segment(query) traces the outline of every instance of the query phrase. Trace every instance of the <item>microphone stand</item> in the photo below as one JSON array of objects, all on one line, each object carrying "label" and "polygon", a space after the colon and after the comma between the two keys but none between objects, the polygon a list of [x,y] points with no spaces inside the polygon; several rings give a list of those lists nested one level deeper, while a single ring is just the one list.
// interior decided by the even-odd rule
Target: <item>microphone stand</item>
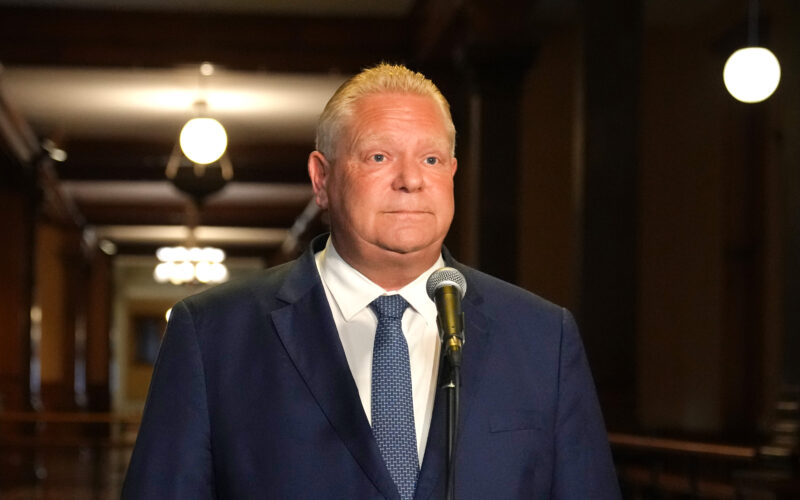
[{"label": "microphone stand", "polygon": [[447,393],[447,425],[446,500],[455,500],[455,460],[454,449],[458,434],[459,412],[459,398],[461,382],[460,371],[462,356],[462,349],[464,336],[463,329],[463,312],[458,315],[457,328],[443,337],[443,357],[444,366],[442,386]]},{"label": "microphone stand", "polygon": [[437,308],[437,324],[442,344],[442,356],[440,364],[441,386],[447,393],[447,412],[446,495],[446,500],[455,500],[455,445],[458,435],[459,413],[460,374],[465,321],[464,313],[461,309],[461,299],[466,286],[461,275],[455,270],[451,270],[461,277],[461,285],[448,285],[437,288],[433,293],[428,289],[429,294],[436,304]]},{"label": "microphone stand", "polygon": [[460,358],[458,364],[453,364],[449,356],[444,356],[443,360],[447,365],[444,372],[445,375],[443,388],[447,393],[447,426],[446,483],[446,500],[455,500],[454,492],[455,488],[455,470],[454,449],[456,438],[458,433],[459,411],[460,375]]}]

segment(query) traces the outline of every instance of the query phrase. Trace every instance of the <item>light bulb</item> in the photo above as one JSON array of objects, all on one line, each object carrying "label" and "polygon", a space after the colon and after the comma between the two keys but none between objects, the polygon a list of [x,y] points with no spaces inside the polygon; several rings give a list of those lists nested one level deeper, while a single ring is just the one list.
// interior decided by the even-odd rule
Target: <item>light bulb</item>
[{"label": "light bulb", "polygon": [[771,96],[779,84],[781,73],[779,62],[773,53],[764,47],[747,47],[736,51],[728,58],[723,71],[723,78],[726,88],[733,97],[742,102],[749,103],[761,102]]},{"label": "light bulb", "polygon": [[160,262],[154,270],[154,278],[157,282],[162,283],[166,282],[170,280],[171,270],[172,263],[167,262]]},{"label": "light bulb", "polygon": [[212,118],[195,118],[188,121],[181,130],[179,142],[183,152],[189,159],[198,164],[209,164],[219,159],[225,151],[227,144],[227,136],[224,127],[216,120]]},{"label": "light bulb", "polygon": [[227,268],[223,263],[203,261],[196,264],[196,276],[198,281],[202,283],[219,283],[227,280],[228,276]]},{"label": "light bulb", "polygon": [[203,260],[203,249],[196,247],[190,247],[188,250],[188,256],[185,260],[193,262],[199,262]]},{"label": "light bulb", "polygon": [[227,281],[229,275],[227,267],[223,264],[218,262],[214,262],[210,264],[211,277],[211,281],[217,283]]},{"label": "light bulb", "polygon": [[178,284],[191,282],[195,276],[195,270],[194,265],[190,262],[185,262],[185,261],[176,264],[174,268],[173,273],[170,279],[174,284]]},{"label": "light bulb", "polygon": [[224,251],[218,248],[210,247],[204,247],[202,250],[202,260],[219,263],[223,262],[225,259],[225,255]]}]

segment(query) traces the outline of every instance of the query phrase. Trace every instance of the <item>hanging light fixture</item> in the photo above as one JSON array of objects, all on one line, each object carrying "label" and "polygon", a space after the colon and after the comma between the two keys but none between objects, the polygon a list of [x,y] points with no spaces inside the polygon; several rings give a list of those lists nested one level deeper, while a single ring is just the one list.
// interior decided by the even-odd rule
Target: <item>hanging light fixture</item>
[{"label": "hanging light fixture", "polygon": [[[227,135],[225,129],[220,122],[208,116],[208,105],[205,99],[205,79],[214,73],[214,65],[207,62],[201,65],[199,70],[198,97],[193,106],[193,117],[184,124],[167,163],[165,175],[178,189],[192,197],[196,205],[202,205],[207,197],[221,190],[233,177],[233,166],[226,151],[227,143]],[[187,158],[192,164],[191,168],[185,168]]]},{"label": "hanging light fixture", "polygon": [[749,46],[736,51],[728,58],[723,71],[724,84],[731,95],[739,101],[747,103],[755,103],[763,101],[770,97],[779,84],[781,73],[780,65],[777,58],[769,49],[759,46],[757,41],[758,23],[758,0],[750,0],[748,20],[748,30]]},{"label": "hanging light fixture", "polygon": [[218,283],[226,281],[229,276],[228,270],[224,263],[225,257],[224,251],[218,248],[210,247],[193,247],[179,246],[175,247],[161,247],[155,253],[160,262],[154,269],[154,279],[161,284],[167,282],[177,285],[191,283]]},{"label": "hanging light fixture", "polygon": [[208,116],[208,106],[204,96],[206,79],[215,73],[215,66],[209,62],[203,62],[199,68],[199,77],[198,84],[200,97],[194,103],[194,109],[195,117],[191,119],[183,126],[179,136],[180,147],[185,156],[197,165],[206,165],[217,161],[225,152],[227,145],[227,135],[225,129],[219,121]]},{"label": "hanging light fixture", "polygon": [[185,246],[167,247],[161,247],[156,250],[156,257],[159,262],[154,269],[153,274],[155,281],[162,283],[171,283],[176,285],[187,284],[212,284],[227,281],[229,275],[228,270],[224,263],[226,256],[222,249],[207,246],[203,247],[198,246],[194,231],[198,225],[200,215],[198,205],[191,200],[187,205],[187,226],[189,231]]},{"label": "hanging light fixture", "polygon": [[189,120],[182,128],[179,139],[180,146],[185,156],[195,163],[203,165],[215,162],[224,154],[227,146],[227,135],[223,126],[216,119],[205,117],[197,117]]}]

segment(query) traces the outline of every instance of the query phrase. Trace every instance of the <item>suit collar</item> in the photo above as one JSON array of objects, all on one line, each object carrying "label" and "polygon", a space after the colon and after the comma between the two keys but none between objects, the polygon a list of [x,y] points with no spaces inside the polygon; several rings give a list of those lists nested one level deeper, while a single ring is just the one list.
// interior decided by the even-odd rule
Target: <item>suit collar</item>
[{"label": "suit collar", "polygon": [[325,242],[324,237],[318,237],[298,260],[276,296],[287,304],[269,314],[284,347],[310,391],[332,426],[376,488],[388,499],[399,498],[394,484],[384,464],[359,398],[358,391],[349,369],[314,260],[314,252]]},{"label": "suit collar", "polygon": [[323,234],[313,239],[308,248],[297,260],[278,291],[276,295],[278,299],[290,304],[295,302],[307,294],[313,287],[321,285],[321,281],[314,262],[314,256],[316,252],[322,250],[324,247],[327,236]]}]

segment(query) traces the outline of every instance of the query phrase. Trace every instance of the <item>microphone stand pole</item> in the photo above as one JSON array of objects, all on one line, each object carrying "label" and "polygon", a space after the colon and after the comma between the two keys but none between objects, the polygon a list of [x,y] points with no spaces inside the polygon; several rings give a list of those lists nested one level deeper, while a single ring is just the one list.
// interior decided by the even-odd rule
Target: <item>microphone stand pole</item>
[{"label": "microphone stand pole", "polygon": [[444,360],[447,365],[444,373],[446,374],[443,387],[447,393],[447,426],[446,483],[446,500],[455,500],[454,492],[455,488],[455,470],[454,449],[456,438],[458,432],[459,410],[460,376],[460,363],[454,365],[449,357],[446,355]]},{"label": "microphone stand pole", "polygon": [[458,315],[457,327],[455,331],[448,333],[443,339],[443,352],[444,374],[443,387],[447,393],[447,427],[446,500],[455,500],[455,460],[454,449],[458,434],[459,412],[459,398],[461,382],[460,377],[460,370],[462,358],[462,349],[464,336],[463,329],[464,322],[463,312]]}]

